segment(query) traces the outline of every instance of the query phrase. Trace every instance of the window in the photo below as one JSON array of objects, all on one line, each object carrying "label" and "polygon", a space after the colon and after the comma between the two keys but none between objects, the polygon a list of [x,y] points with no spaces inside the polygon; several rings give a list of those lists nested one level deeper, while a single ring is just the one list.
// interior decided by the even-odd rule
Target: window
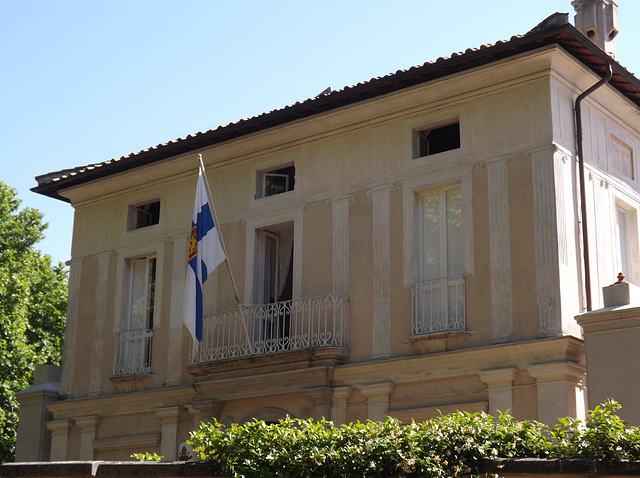
[{"label": "window", "polygon": [[114,375],[137,374],[150,374],[151,360],[151,350],[154,320],[156,275],[156,265],[157,261],[155,257],[144,257],[127,261],[126,301],[121,330],[116,333],[116,341],[114,367]]},{"label": "window", "polygon": [[448,124],[434,126],[425,128],[421,128],[415,131],[415,135],[414,158],[429,156],[448,151],[460,148],[461,144],[460,139],[460,128],[459,121],[455,120],[456,121]]},{"label": "window", "polygon": [[435,190],[419,195],[420,221],[417,233],[416,270],[418,281],[413,284],[413,332],[414,336],[447,331],[460,331],[465,329],[465,292],[463,272],[462,199],[460,185]]},{"label": "window", "polygon": [[127,328],[132,329],[153,329],[154,304],[156,271],[156,259],[155,257],[130,260],[130,290],[128,307]]},{"label": "window", "polygon": [[158,224],[160,216],[160,201],[155,201],[147,203],[129,207],[128,222],[128,230],[132,230],[139,229]]},{"label": "window", "polygon": [[292,164],[287,165],[267,170],[259,171],[257,177],[257,190],[256,197],[259,198],[277,195],[293,190],[295,185],[295,166]]},{"label": "window", "polygon": [[633,283],[638,283],[633,276],[638,273],[638,268],[637,264],[639,259],[638,242],[638,229],[637,214],[636,210],[628,205],[617,201],[616,208],[616,235],[618,252],[617,257],[619,269],[616,273],[621,272],[626,276],[626,280]]}]

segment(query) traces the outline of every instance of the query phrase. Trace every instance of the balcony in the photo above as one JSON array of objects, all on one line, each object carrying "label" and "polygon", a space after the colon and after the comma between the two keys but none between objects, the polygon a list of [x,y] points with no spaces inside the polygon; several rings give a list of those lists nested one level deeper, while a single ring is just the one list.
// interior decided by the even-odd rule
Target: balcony
[{"label": "balcony", "polygon": [[243,306],[241,309],[204,316],[203,329],[203,338],[197,348],[192,349],[189,368],[193,375],[202,375],[218,367],[202,367],[207,364],[226,363],[251,357],[265,363],[289,361],[323,362],[337,360],[343,363],[348,355],[347,343],[348,315],[348,299],[338,295],[327,295],[318,297],[304,298],[262,305]]},{"label": "balcony", "polygon": [[412,289],[412,300],[413,310],[412,333],[413,337],[450,332],[458,332],[465,331],[466,326],[465,319],[465,281],[463,277],[444,277],[436,279],[420,281],[413,284]]},{"label": "balcony", "polygon": [[147,329],[134,329],[120,331],[115,334],[115,348],[114,355],[113,376],[117,377],[131,375],[149,375],[151,371],[152,344],[153,330]]}]

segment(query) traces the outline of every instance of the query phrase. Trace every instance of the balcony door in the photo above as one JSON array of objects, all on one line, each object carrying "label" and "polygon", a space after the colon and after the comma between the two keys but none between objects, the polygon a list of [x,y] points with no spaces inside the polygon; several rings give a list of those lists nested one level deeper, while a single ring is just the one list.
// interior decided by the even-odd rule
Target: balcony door
[{"label": "balcony door", "polygon": [[293,223],[289,222],[268,227],[258,231],[256,275],[256,303],[265,305],[260,309],[255,325],[254,337],[258,349],[265,348],[271,351],[278,349],[286,349],[289,334],[291,317],[293,241]]}]

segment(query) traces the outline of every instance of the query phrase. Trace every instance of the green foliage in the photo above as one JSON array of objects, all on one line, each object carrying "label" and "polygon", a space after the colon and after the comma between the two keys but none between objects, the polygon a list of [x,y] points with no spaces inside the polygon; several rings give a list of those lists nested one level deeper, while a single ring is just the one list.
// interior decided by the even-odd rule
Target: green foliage
[{"label": "green foliage", "polygon": [[146,452],[142,453],[135,453],[131,455],[131,459],[132,458],[137,461],[147,461],[158,462],[163,461],[164,457],[155,453],[151,453]]},{"label": "green foliage", "polygon": [[421,424],[412,423],[405,425],[391,418],[384,422],[370,422],[336,426],[329,422],[287,418],[274,425],[257,420],[241,425],[226,427],[219,423],[202,424],[200,429],[192,433],[189,443],[202,459],[213,462],[226,477],[353,477],[357,476],[386,477],[440,477],[473,476],[480,462],[487,459],[536,457],[541,458],[590,458],[606,460],[640,459],[640,429],[627,427],[615,413],[620,407],[616,402],[610,400],[590,412],[586,420],[564,419],[553,429],[535,421],[518,422],[505,413],[495,417],[484,413],[474,414],[460,412],[436,418]]},{"label": "green foliage", "polygon": [[570,418],[560,419],[560,425],[551,431],[556,447],[556,456],[571,458],[580,457],[611,461],[626,460],[640,460],[640,429],[636,427],[628,427],[615,412],[621,408],[619,403],[610,399],[603,404],[599,405],[590,413],[584,422]]},{"label": "green foliage", "polygon": [[2,362],[0,369],[0,463],[11,461],[14,453],[18,415],[18,405],[14,394],[32,384],[34,366],[44,363],[50,357],[54,363],[60,363],[62,352],[66,305],[67,272],[63,264],[53,265],[49,256],[43,255],[34,246],[42,237],[47,225],[42,222],[42,214],[34,209],[26,208],[19,210],[20,203],[14,190],[0,181],[0,355]]}]

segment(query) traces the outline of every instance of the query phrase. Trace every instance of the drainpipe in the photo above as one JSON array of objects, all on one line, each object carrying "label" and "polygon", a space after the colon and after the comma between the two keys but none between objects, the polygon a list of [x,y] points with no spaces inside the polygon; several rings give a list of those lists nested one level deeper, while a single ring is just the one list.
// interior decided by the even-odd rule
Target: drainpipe
[{"label": "drainpipe", "polygon": [[587,219],[585,177],[585,172],[583,148],[583,138],[581,114],[581,102],[599,88],[609,82],[613,75],[612,62],[609,60],[607,74],[602,79],[578,96],[575,103],[577,148],[578,154],[579,176],[581,207],[582,230],[584,261],[586,300],[587,311],[592,311],[591,281],[590,270],[589,249]]}]

